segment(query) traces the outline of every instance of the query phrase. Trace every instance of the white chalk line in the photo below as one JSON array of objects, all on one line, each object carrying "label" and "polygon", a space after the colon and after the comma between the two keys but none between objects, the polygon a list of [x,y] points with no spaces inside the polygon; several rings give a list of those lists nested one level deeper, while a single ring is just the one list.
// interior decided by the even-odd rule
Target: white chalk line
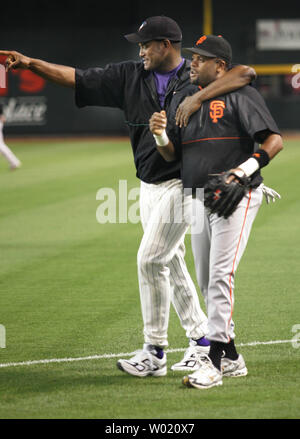
[{"label": "white chalk line", "polygon": [[[137,352],[136,352],[112,354],[114,353],[106,354],[94,355],[82,357],[68,358],[58,358],[37,360],[18,362],[0,363],[0,368],[12,367],[23,366],[27,366],[43,364],[59,363],[81,361],[85,361],[102,359],[106,359],[128,357],[133,355]],[[254,342],[244,343],[237,344],[238,347],[244,347],[266,345],[290,343],[294,340],[275,340],[273,341],[268,341],[262,342],[258,341]],[[183,352],[188,348],[177,348],[175,349],[170,349],[166,350],[167,354],[179,352]]]}]

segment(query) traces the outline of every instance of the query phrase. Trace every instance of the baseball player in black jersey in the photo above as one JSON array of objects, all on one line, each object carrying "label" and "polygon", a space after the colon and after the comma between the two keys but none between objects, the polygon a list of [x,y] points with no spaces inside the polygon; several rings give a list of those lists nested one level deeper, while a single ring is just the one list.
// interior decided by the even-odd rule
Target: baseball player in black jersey
[{"label": "baseball player in black jersey", "polygon": [[[167,118],[164,112],[154,114],[150,121],[150,128],[156,139],[158,149],[167,162],[180,158],[183,184],[185,191],[185,203],[189,209],[193,203],[202,205],[203,227],[201,233],[192,233],[192,244],[198,283],[205,299],[208,315],[208,338],[211,344],[209,354],[201,356],[198,370],[183,379],[184,384],[202,389],[222,384],[222,376],[243,376],[247,374],[247,368],[243,357],[237,353],[234,342],[235,337],[233,320],[234,290],[234,275],[246,247],[252,225],[263,199],[261,168],[266,165],[282,148],[282,139],[277,126],[267,108],[263,99],[256,89],[250,86],[246,86],[238,90],[203,102],[201,109],[192,115],[187,127],[177,128],[172,122],[172,110],[175,114],[178,103],[182,97],[178,96],[172,101],[167,135],[165,130]],[[208,35],[200,38],[194,47],[184,50],[192,56],[190,75],[191,83],[205,87],[217,78],[223,77],[230,64],[232,55],[229,43],[220,36]],[[226,178],[226,184],[233,184],[240,179],[248,178],[248,189],[234,212],[228,218],[212,213],[203,207],[203,191],[198,195],[199,189],[204,188],[211,174],[219,174],[229,171],[233,174]],[[219,195],[217,190],[215,195],[216,201]]]},{"label": "baseball player in black jersey", "polygon": [[[123,110],[129,127],[129,133],[138,177],[141,181],[140,204],[141,217],[144,233],[138,254],[138,271],[140,295],[144,327],[144,347],[130,360],[118,360],[118,366],[121,370],[133,375],[144,377],[149,375],[160,376],[166,374],[166,356],[164,349],[168,344],[167,334],[170,303],[173,304],[188,338],[190,345],[181,362],[172,367],[176,370],[195,370],[195,355],[209,350],[209,341],[204,337],[207,333],[207,318],[200,307],[196,289],[188,272],[184,259],[184,236],[189,226],[174,221],[174,213],[182,205],[182,186],[179,162],[167,163],[158,152],[152,135],[149,129],[149,119],[154,112],[163,109],[169,114],[170,105],[174,96],[186,87],[192,88],[197,97],[200,107],[202,101],[236,89],[249,83],[255,74],[251,68],[244,66],[238,66],[202,91],[189,83],[190,62],[181,57],[181,45],[182,35],[178,24],[169,17],[149,17],[142,23],[137,32],[125,36],[129,42],[139,44],[141,62],[128,61],[84,70],[48,63],[44,61],[27,57],[14,51],[0,51],[1,55],[7,55],[6,68],[27,68],[39,75],[58,84],[74,88],[77,106],[102,106],[115,107]],[[168,221],[162,221],[170,214]],[[176,119],[181,126],[180,117]]]}]

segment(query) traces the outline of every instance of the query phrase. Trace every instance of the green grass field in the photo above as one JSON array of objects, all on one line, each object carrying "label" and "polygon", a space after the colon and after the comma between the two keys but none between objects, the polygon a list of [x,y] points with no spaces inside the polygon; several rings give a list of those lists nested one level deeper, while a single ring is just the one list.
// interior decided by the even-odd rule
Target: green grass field
[{"label": "green grass field", "polygon": [[[0,277],[0,323],[6,328],[6,347],[0,349],[0,419],[95,419],[297,419],[300,413],[300,396],[299,373],[300,350],[289,341],[298,334],[291,331],[300,321],[299,220],[300,216],[299,185],[300,140],[285,140],[283,152],[263,172],[265,183],[281,193],[282,199],[271,206],[264,203],[255,222],[248,246],[239,268],[236,280],[235,320],[237,336],[236,342],[247,363],[249,373],[248,377],[223,379],[223,386],[204,391],[185,388],[181,383],[183,374],[169,371],[167,377],[139,379],[124,374],[115,367],[119,353],[132,353],[143,345],[142,324],[137,279],[136,256],[142,233],[141,224],[99,224],[96,220],[96,210],[101,202],[95,198],[97,191],[104,187],[118,190],[119,180],[127,180],[129,189],[140,186],[135,174],[130,144],[126,142],[93,140],[36,141],[7,142],[24,164],[21,169],[11,172],[2,157],[0,161],[0,240],[1,254]],[[187,345],[187,340],[173,309],[170,316],[168,365],[178,361]],[[195,280],[188,234],[186,261]],[[42,363],[38,360],[74,359],[99,355],[94,359]],[[31,361],[36,363],[16,364]]]}]

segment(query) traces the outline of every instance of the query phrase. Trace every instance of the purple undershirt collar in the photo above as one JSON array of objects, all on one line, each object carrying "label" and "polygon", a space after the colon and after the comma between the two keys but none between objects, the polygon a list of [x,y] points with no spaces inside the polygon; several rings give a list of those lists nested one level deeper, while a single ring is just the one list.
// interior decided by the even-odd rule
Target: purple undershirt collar
[{"label": "purple undershirt collar", "polygon": [[185,60],[183,58],[182,60],[178,66],[174,69],[168,72],[163,73],[157,72],[153,72],[155,80],[157,92],[160,104],[163,109],[165,97],[168,85],[169,82],[171,78],[175,76],[182,66]]}]

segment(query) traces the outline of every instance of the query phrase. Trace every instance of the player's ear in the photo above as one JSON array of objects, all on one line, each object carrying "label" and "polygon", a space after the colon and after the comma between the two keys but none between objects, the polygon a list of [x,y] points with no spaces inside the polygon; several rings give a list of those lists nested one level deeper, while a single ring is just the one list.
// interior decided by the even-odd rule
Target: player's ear
[{"label": "player's ear", "polygon": [[221,71],[226,70],[226,63],[225,61],[220,59],[216,59],[216,72],[219,73]]},{"label": "player's ear", "polygon": [[169,48],[171,46],[171,42],[167,39],[166,39],[162,41],[165,48]]}]

